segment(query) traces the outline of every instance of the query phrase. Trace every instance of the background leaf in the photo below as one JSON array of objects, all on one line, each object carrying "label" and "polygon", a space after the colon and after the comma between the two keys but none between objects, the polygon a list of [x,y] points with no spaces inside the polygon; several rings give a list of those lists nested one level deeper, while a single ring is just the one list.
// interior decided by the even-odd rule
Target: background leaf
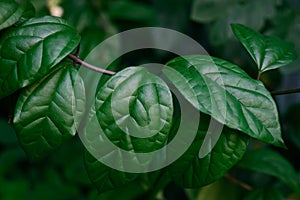
[{"label": "background leaf", "polygon": [[16,106],[14,120],[15,127],[20,144],[31,159],[37,159],[44,156],[61,145],[66,140],[75,135],[77,126],[79,125],[81,116],[84,110],[85,96],[83,83],[76,70],[70,64],[64,63],[57,67],[48,75],[38,82],[26,88],[21,94]]},{"label": "background leaf", "polygon": [[263,189],[258,189],[250,192],[242,199],[245,200],[271,200],[269,199],[276,200],[282,200],[284,199],[282,195],[277,189],[273,188],[265,188]]},{"label": "background leaf", "polygon": [[274,176],[281,180],[283,182],[293,190],[299,192],[300,190],[300,181],[298,176],[295,170],[291,164],[282,156],[278,153],[269,149],[259,149],[257,150],[253,150],[249,152],[247,152],[242,160],[238,164],[238,166],[243,168],[246,169],[252,170]]},{"label": "background leaf", "polygon": [[202,112],[210,115],[220,122],[233,129],[239,130],[257,139],[267,143],[282,147],[284,146],[282,138],[276,105],[273,99],[262,83],[251,78],[241,69],[237,66],[224,60],[203,55],[177,57],[166,64],[171,68],[166,68],[162,71],[167,77],[178,89],[185,98],[196,108]]},{"label": "background leaf", "polygon": [[279,1],[273,0],[267,0],[263,1],[257,0],[248,1],[240,0],[229,0],[225,2],[220,0],[195,0],[193,6],[192,5],[191,19],[197,22],[202,23],[206,23],[210,22],[206,28],[208,31],[208,35],[210,43],[214,45],[219,46],[229,42],[233,35],[230,29],[230,24],[237,23],[244,24],[256,30],[260,30],[265,25],[266,21],[274,16],[276,12],[276,7]]},{"label": "background leaf", "polygon": [[236,37],[237,37],[247,50],[256,63],[260,72],[263,72],[281,67],[290,63],[296,59],[297,55],[294,49],[294,44],[283,41],[278,38],[269,36],[265,36],[243,25],[239,24],[232,24],[232,29]]},{"label": "background leaf", "polygon": [[76,30],[72,27],[64,20],[56,17],[47,16],[40,18],[33,18],[27,21],[18,28],[11,29],[4,34],[0,39],[0,98],[9,95],[18,89],[26,86],[38,80],[48,73],[50,69],[58,63],[64,58],[78,45],[80,38]]}]

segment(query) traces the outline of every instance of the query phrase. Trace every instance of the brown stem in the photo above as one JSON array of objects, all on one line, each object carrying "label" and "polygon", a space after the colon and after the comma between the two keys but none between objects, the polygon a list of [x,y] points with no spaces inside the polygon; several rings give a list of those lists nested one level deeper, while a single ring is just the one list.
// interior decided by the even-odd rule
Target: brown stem
[{"label": "brown stem", "polygon": [[257,79],[258,80],[260,80],[261,76],[261,72],[258,72]]},{"label": "brown stem", "polygon": [[296,89],[285,90],[277,91],[272,91],[271,94],[274,95],[282,95],[296,93],[300,92],[300,88],[296,88]]},{"label": "brown stem", "polygon": [[86,61],[83,61],[75,55],[71,54],[69,54],[68,57],[77,63],[80,64],[85,67],[95,71],[98,72],[109,75],[113,75],[117,72],[115,72],[109,70],[103,69],[98,67],[85,62]]},{"label": "brown stem", "polygon": [[224,177],[228,180],[234,184],[235,184],[243,188],[248,191],[252,191],[253,189],[253,187],[237,179],[229,174],[225,174]]}]

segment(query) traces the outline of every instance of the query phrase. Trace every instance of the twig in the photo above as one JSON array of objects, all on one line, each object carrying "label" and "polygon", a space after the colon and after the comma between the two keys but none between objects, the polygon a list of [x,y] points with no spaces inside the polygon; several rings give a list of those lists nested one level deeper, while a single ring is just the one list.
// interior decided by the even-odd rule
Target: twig
[{"label": "twig", "polygon": [[86,61],[83,61],[75,55],[71,54],[69,54],[68,57],[77,63],[80,64],[85,67],[95,71],[98,72],[109,75],[113,75],[117,72],[115,72],[109,70],[103,69],[98,67],[85,62]]},{"label": "twig", "polygon": [[260,80],[261,76],[261,72],[258,72],[257,79],[258,80]]},{"label": "twig", "polygon": [[253,187],[237,179],[229,174],[225,174],[224,177],[231,182],[243,188],[248,191],[252,191],[253,189]]},{"label": "twig", "polygon": [[274,95],[282,95],[296,93],[300,92],[300,88],[295,88],[297,89],[284,90],[276,91],[272,91],[271,94]]}]

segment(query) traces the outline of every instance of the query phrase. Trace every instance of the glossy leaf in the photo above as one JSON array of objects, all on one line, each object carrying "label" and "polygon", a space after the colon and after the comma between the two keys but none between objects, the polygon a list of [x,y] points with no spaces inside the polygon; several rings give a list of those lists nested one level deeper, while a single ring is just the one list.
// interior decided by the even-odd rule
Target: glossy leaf
[{"label": "glossy leaf", "polygon": [[273,99],[262,83],[249,77],[244,71],[237,66],[224,60],[203,55],[196,55],[194,56],[178,57],[167,63],[168,68],[164,68],[164,73],[179,90],[188,101],[196,108],[202,112],[210,115],[223,124],[233,129],[239,130],[257,139],[276,146],[285,147],[282,139],[278,115],[276,105]]},{"label": "glossy leaf", "polygon": [[75,29],[67,24],[65,20],[55,17],[48,16],[40,18],[33,18],[27,21],[20,26],[16,28],[8,30],[0,39],[0,98],[8,95],[19,89],[24,87],[38,80],[48,73],[51,68],[57,64],[71,52],[78,45],[80,38]]},{"label": "glossy leaf", "polygon": [[16,23],[21,17],[23,13],[24,9],[24,8],[13,0],[1,0],[0,3],[0,30],[1,30],[10,26]]},{"label": "glossy leaf", "polygon": [[224,127],[218,141],[208,155],[203,158],[198,157],[200,149],[203,144],[204,139],[206,135],[212,133],[208,133],[208,129],[210,117],[201,113],[199,128],[196,138],[192,144],[186,152],[176,161],[168,167],[172,177],[175,182],[183,187],[188,188],[195,188],[203,186],[211,183],[220,178],[232,167],[240,160],[246,151],[248,143],[248,136],[245,135],[235,130]]},{"label": "glossy leaf", "polygon": [[247,50],[256,63],[260,72],[263,72],[281,67],[290,63],[296,59],[297,55],[294,49],[294,45],[291,43],[283,41],[278,38],[270,36],[266,36],[259,33],[247,27],[240,24],[232,24],[232,29],[235,35],[240,41]]},{"label": "glossy leaf", "polygon": [[[154,75],[147,72],[147,70],[141,67],[129,67],[119,72],[112,77],[100,88],[96,97],[95,108],[91,108],[88,119],[83,132],[83,140],[85,144],[89,146],[89,151],[93,151],[93,155],[96,154],[101,160],[97,159],[92,156],[87,156],[85,160],[88,174],[90,178],[96,185],[99,191],[103,192],[125,184],[135,179],[138,174],[118,171],[112,166],[107,166],[100,161],[105,160],[111,160],[122,169],[126,169],[130,166],[135,165],[132,167],[147,166],[151,165],[152,161],[155,162],[152,157],[145,156],[145,153],[154,151],[161,148],[167,144],[168,135],[171,127],[173,111],[172,97],[168,87],[163,81]],[[135,152],[129,159],[121,150],[122,149],[128,152]],[[108,138],[110,142],[114,144],[112,147],[108,145],[104,138]]]},{"label": "glossy leaf", "polygon": [[248,152],[238,165],[240,167],[251,170],[267,174],[278,178],[293,190],[299,192],[300,190],[300,181],[296,171],[295,170],[291,164],[282,156],[278,153],[269,149],[257,149],[259,150],[255,150]]},{"label": "glossy leaf", "polygon": [[84,106],[85,96],[83,82],[78,75],[77,70],[73,68],[70,64],[62,63],[41,80],[30,86],[24,89],[19,98],[15,109],[14,124],[20,144],[31,159],[39,159],[58,147],[66,140],[75,135],[77,126],[79,125],[80,119],[84,110]]},{"label": "glossy leaf", "polygon": [[[167,85],[159,78],[152,74],[148,73],[146,69],[139,67],[129,67],[113,76],[98,92],[95,105],[97,110],[97,115],[100,125],[107,137],[111,139],[115,144],[128,151],[142,152],[153,151],[162,147],[166,144],[171,126],[173,110],[172,96]],[[128,139],[127,134],[132,135]]]}]

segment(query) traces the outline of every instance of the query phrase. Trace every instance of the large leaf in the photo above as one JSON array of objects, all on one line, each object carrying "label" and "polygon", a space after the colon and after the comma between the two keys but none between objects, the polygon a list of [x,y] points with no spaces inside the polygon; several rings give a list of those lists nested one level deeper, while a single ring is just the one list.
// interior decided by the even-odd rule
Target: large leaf
[{"label": "large leaf", "polygon": [[75,29],[67,24],[65,20],[54,17],[47,16],[40,18],[33,18],[27,21],[23,24],[20,27],[8,30],[0,39],[0,98],[9,95],[18,89],[26,86],[41,78],[48,73],[50,69],[58,63],[65,57],[78,45],[80,38]]},{"label": "large leaf", "polygon": [[186,152],[176,161],[168,167],[171,175],[174,181],[178,184],[184,187],[189,188],[194,188],[203,186],[208,184],[220,178],[232,167],[240,160],[246,151],[248,143],[248,136],[243,134],[238,131],[224,127],[221,135],[218,141],[208,155],[203,158],[199,158],[199,152],[207,134],[213,134],[208,132],[210,117],[201,113],[200,123],[197,135],[194,141]]},{"label": "large leaf", "polygon": [[274,176],[281,180],[283,182],[293,190],[299,192],[300,190],[300,182],[299,177],[297,173],[291,164],[282,156],[278,153],[269,149],[257,149],[259,150],[255,150],[248,152],[238,165],[240,167],[247,169],[252,170],[270,175]]},{"label": "large leaf", "polygon": [[21,17],[24,11],[24,7],[22,6],[21,6],[13,0],[1,0],[0,3],[0,30],[1,30],[10,26],[16,23]]},{"label": "large leaf", "polygon": [[58,147],[66,140],[75,135],[77,127],[80,121],[81,116],[84,110],[84,106],[85,96],[83,82],[78,75],[77,70],[73,68],[70,64],[63,63],[51,71],[46,77],[32,85],[24,89],[19,98],[15,110],[14,123],[18,138],[21,145],[30,158],[35,159],[42,157]]},{"label": "large leaf", "polygon": [[270,36],[265,36],[247,27],[240,24],[232,24],[232,29],[235,35],[240,41],[250,54],[256,63],[260,72],[263,72],[281,67],[290,63],[296,59],[297,55],[294,49],[294,45],[291,43],[283,41],[278,38]]},{"label": "large leaf", "polygon": [[[123,70],[111,78],[98,92],[96,103],[97,115],[100,125],[107,137],[111,139],[113,143],[128,151],[143,152],[153,151],[162,147],[166,144],[171,126],[173,111],[172,96],[167,85],[155,75],[149,73],[146,69],[139,67],[130,67]],[[128,134],[132,135],[128,138]]]},{"label": "large leaf", "polygon": [[168,67],[164,69],[164,73],[179,90],[188,101],[196,108],[202,112],[210,115],[220,122],[233,129],[239,130],[261,141],[278,146],[283,147],[284,145],[281,135],[279,120],[276,105],[270,94],[265,88],[262,82],[252,79],[241,69],[237,66],[224,60],[203,55],[196,55],[194,56],[179,57],[167,63]]},{"label": "large leaf", "polygon": [[[173,106],[171,93],[165,83],[153,74],[148,73],[146,69],[139,67],[129,67],[117,73],[111,78],[100,88],[96,97],[95,107],[91,109],[83,133],[83,141],[93,156],[87,155],[85,160],[88,174],[99,190],[103,192],[125,184],[133,180],[138,176],[134,173],[127,173],[142,168],[151,171],[150,167],[158,159],[164,160],[164,157],[158,157],[152,156],[147,152],[153,152],[163,147],[167,144],[168,135],[171,127],[173,112]],[[107,165],[102,163],[108,161]]]}]

